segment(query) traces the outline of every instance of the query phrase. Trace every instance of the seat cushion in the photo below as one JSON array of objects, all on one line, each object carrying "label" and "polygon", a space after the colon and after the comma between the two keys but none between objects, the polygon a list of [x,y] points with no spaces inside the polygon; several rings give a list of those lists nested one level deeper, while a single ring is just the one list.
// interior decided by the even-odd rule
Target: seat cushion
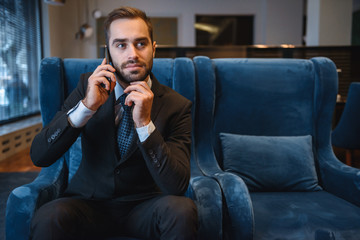
[{"label": "seat cushion", "polygon": [[254,192],[250,194],[252,199],[254,214],[255,228],[254,239],[269,240],[267,239],[298,240],[306,240],[310,239],[319,240],[352,240],[359,239],[360,233],[360,208],[344,200],[324,191],[318,191],[316,192],[262,192],[264,193]]},{"label": "seat cushion", "polygon": [[252,136],[224,133],[220,133],[224,165],[224,170],[239,175],[245,182],[250,191],[313,191],[322,190],[318,184],[318,180],[316,172],[312,148],[312,137],[308,135],[306,136],[288,136],[284,137],[272,136]]}]

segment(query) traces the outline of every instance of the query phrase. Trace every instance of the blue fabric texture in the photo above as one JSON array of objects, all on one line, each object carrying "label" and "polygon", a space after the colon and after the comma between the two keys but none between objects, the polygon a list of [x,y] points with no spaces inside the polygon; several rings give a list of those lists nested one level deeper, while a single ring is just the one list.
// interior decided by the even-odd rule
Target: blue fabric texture
[{"label": "blue fabric texture", "polygon": [[[336,101],[338,78],[335,64],[328,58],[318,57],[307,60],[303,59],[253,59],[241,58],[215,59],[199,56],[193,59],[195,68],[196,78],[195,156],[200,168],[204,174],[218,180],[223,194],[223,230],[225,239],[347,239],[356,239],[360,234],[359,222],[352,213],[358,213],[360,205],[360,170],[345,165],[335,157],[331,144],[332,119]],[[240,135],[271,137],[287,137],[312,136],[312,146],[306,145],[307,153],[312,153],[318,185],[324,190],[316,191],[297,192],[281,191],[273,192],[265,191],[249,192],[244,179],[234,172],[225,171],[226,159],[221,142],[220,133]],[[231,144],[234,148],[226,151],[236,160],[242,152]],[[331,208],[329,216],[321,204],[321,196],[331,196],[324,206]],[[281,194],[287,200],[271,201],[266,199],[273,194]],[[292,221],[298,227],[291,227],[287,222],[293,216],[301,220],[302,224]],[[271,164],[285,158],[271,153]],[[275,171],[263,172],[261,177],[270,177]],[[262,154],[263,149],[250,146],[258,154]],[[290,175],[286,175],[272,181],[281,181]],[[253,197],[254,193],[265,197],[262,199]],[[311,160],[311,155],[305,153],[306,158]],[[285,150],[273,149],[283,154]],[[295,169],[295,166],[286,166],[290,169]],[[301,173],[294,171],[294,173],[301,177]],[[243,170],[240,164],[236,168]],[[300,198],[304,193],[307,198]],[[344,218],[336,217],[336,213]],[[294,143],[289,140],[289,145]]]},{"label": "blue fabric texture", "polygon": [[270,239],[329,240],[355,240],[359,239],[360,216],[360,208],[355,208],[352,204],[325,191],[319,191],[315,192],[255,192],[250,194],[253,201],[254,214],[256,221],[256,226],[254,234],[254,239],[261,239],[265,240]]},{"label": "blue fabric texture", "polygon": [[[197,91],[196,100],[195,133],[195,157],[201,170],[205,175],[210,176],[218,181],[222,189],[224,209],[223,210],[223,233],[224,239],[252,239],[254,228],[254,222],[252,204],[248,190],[243,180],[239,177],[231,173],[225,172],[220,167],[220,161],[215,154],[216,142],[214,145],[214,139],[219,135],[214,133],[214,123],[218,115],[215,115],[217,99],[225,95],[217,95],[217,90],[221,83],[217,78],[216,71],[215,62],[207,57],[195,57],[194,62],[196,77],[196,87]],[[220,110],[229,111],[223,119],[223,126],[227,124],[228,119],[241,114],[234,114],[242,112],[238,108],[241,102],[237,99],[241,96],[236,93],[231,93],[232,101],[236,107],[226,106]],[[234,73],[242,64],[235,64],[231,59],[227,62],[233,66],[229,71]],[[235,74],[230,76],[233,79],[237,79]],[[233,59],[238,63],[242,59]],[[235,86],[229,86],[230,89]]]},{"label": "blue fabric texture", "polygon": [[318,183],[312,148],[312,136],[255,136],[220,133],[224,164],[224,170],[239,175],[245,182],[250,191],[310,191],[322,190]]},{"label": "blue fabric texture", "polygon": [[12,191],[8,198],[6,208],[6,239],[28,239],[30,222],[35,211],[41,206],[49,201],[58,198],[63,191],[64,191],[67,174],[67,169],[65,166],[64,158],[61,158],[51,166],[41,171],[36,179],[31,183],[18,187]]}]

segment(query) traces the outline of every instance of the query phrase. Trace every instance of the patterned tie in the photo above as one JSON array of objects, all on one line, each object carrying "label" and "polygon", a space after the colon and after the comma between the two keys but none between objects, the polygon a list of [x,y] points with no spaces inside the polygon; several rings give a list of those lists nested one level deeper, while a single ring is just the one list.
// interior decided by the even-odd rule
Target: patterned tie
[{"label": "patterned tie", "polygon": [[118,127],[118,137],[117,137],[120,156],[121,156],[122,159],[124,155],[127,154],[130,147],[131,146],[135,136],[134,131],[134,123],[132,118],[132,114],[131,107],[128,106],[124,104],[126,98],[128,94],[124,94],[119,97],[120,102],[124,109],[122,119]]}]

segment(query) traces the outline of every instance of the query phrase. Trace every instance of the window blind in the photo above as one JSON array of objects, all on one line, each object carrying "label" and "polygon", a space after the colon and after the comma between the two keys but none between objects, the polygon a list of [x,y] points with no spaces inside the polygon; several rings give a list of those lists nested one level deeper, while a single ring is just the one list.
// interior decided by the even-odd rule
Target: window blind
[{"label": "window blind", "polygon": [[38,113],[40,109],[39,105],[38,90],[38,70],[41,57],[40,20],[40,5],[39,0],[0,0],[0,124],[7,122],[26,116]]}]

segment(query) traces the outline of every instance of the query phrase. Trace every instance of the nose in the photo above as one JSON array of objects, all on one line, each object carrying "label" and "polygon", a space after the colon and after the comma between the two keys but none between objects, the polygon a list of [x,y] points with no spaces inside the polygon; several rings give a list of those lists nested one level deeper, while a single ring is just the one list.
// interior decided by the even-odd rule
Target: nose
[{"label": "nose", "polygon": [[137,59],[138,57],[138,52],[136,47],[132,44],[130,46],[129,44],[128,51],[128,58],[131,59]]}]

